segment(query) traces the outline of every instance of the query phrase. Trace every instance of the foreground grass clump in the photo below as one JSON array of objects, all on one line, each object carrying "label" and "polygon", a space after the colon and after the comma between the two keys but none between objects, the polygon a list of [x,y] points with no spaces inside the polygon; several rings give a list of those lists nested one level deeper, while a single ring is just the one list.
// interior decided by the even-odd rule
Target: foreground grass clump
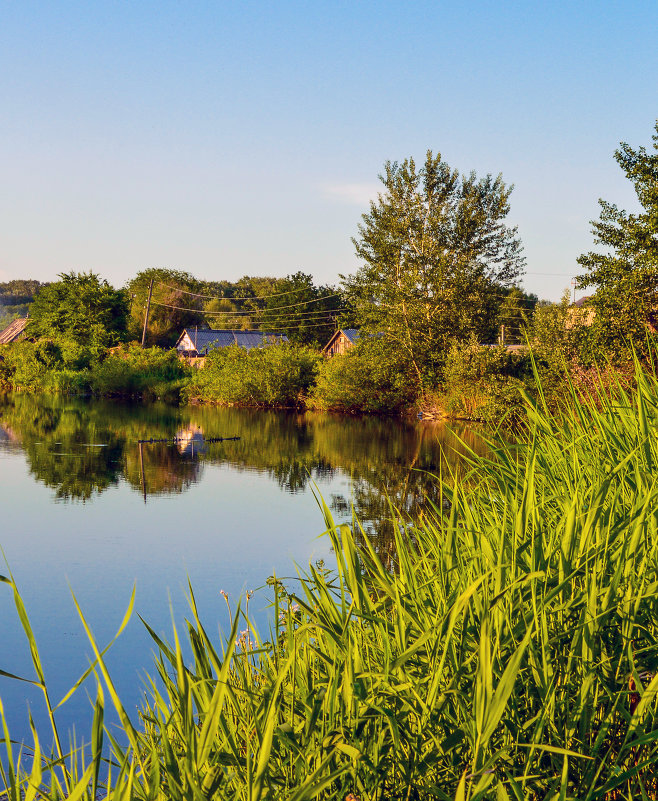
[{"label": "foreground grass clump", "polygon": [[[527,443],[495,445],[490,460],[475,459],[469,476],[444,480],[442,503],[414,522],[398,518],[393,566],[387,570],[359,528],[336,527],[324,509],[338,564],[334,574],[312,566],[293,588],[273,579],[273,629],[262,639],[236,612],[230,636],[214,644],[199,620],[193,596],[185,650],[176,635],[171,646],[151,632],[160,651],[154,678],[139,717],[124,709],[115,692],[98,646],[94,645],[99,685],[86,763],[63,753],[60,736],[47,760],[35,733],[35,757],[20,766],[10,763],[9,731],[4,778],[8,798],[163,799],[341,799],[351,792],[363,799],[634,799],[655,797],[658,754],[658,438],[658,382],[638,369],[636,392],[631,396],[621,389],[592,401],[572,395],[557,414],[529,406]],[[127,745],[122,747],[102,726],[105,696],[119,712]],[[36,648],[32,641],[36,675],[50,705]],[[108,752],[111,756],[109,779],[101,784]],[[19,595],[17,607],[32,638]]]}]

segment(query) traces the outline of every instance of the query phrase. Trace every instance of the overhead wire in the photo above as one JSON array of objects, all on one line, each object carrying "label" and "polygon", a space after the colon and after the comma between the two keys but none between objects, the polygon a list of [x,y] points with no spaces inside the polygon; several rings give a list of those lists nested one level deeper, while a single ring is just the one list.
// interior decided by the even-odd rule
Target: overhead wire
[{"label": "overhead wire", "polygon": [[[195,309],[157,302],[152,300],[151,305],[159,306],[173,310],[191,312],[203,316],[231,318],[253,319],[265,319],[273,314],[276,310],[256,310],[253,312],[230,312],[206,311],[202,309]],[[311,319],[317,316],[328,315],[335,315],[340,314],[341,309],[319,309],[312,311],[288,312],[292,319],[298,320],[307,318]]]},{"label": "overhead wire", "polygon": [[[278,297],[296,293],[301,289],[293,289],[278,293],[271,293],[266,295],[232,296],[198,293],[175,286],[162,281],[155,281],[154,283],[185,294],[201,298],[212,299],[246,300],[255,299],[266,299],[272,297]],[[522,279],[525,276],[547,276],[568,278],[570,280],[583,276],[566,275],[563,273],[526,271],[518,278]]]},{"label": "overhead wire", "polygon": [[[170,285],[160,281],[156,281],[155,284],[161,286],[192,296],[201,298],[223,300],[265,300],[274,297],[278,297],[298,293],[301,289],[295,289],[280,293],[272,293],[267,295],[237,296],[210,295],[194,292]],[[322,296],[323,298],[336,296],[340,293],[335,293]]]},{"label": "overhead wire", "polygon": [[[334,297],[339,297],[338,293],[331,294],[318,298],[293,304],[289,304],[284,306],[279,306],[267,311],[276,311],[308,305],[312,303],[316,303]],[[180,308],[181,310],[197,312],[203,311],[204,310],[176,306],[159,302],[152,299],[150,303],[162,306],[168,306],[171,308]],[[234,312],[225,311],[205,312],[203,313],[222,314],[250,314],[254,313],[244,310],[237,310]],[[253,310],[257,312],[262,310]]]}]

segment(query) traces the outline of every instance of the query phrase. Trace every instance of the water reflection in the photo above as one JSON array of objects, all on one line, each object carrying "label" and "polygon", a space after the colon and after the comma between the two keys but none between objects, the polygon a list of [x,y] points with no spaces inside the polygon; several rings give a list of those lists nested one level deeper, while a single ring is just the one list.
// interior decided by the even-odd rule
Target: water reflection
[{"label": "water reflection", "polygon": [[430,475],[460,468],[466,449],[483,452],[486,447],[476,433],[465,429],[456,433],[442,424],[416,424],[370,418],[357,419],[311,413],[299,414],[205,407],[174,407],[163,405],[123,404],[56,397],[16,395],[0,399],[0,448],[22,448],[34,478],[52,488],[60,501],[86,501],[124,480],[148,502],[148,496],[183,492],[201,480],[205,464],[226,464],[235,469],[264,472],[285,492],[294,493],[307,489],[309,483],[342,474],[351,476],[349,494],[335,494],[327,500],[340,520],[351,517],[352,507],[379,548],[387,548],[390,541],[390,504],[414,515],[436,494],[436,482]]}]

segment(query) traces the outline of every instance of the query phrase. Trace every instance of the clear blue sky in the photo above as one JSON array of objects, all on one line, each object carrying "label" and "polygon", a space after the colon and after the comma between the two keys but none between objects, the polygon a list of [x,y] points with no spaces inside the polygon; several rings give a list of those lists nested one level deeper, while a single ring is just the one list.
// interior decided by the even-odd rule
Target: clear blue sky
[{"label": "clear blue sky", "polygon": [[597,216],[599,196],[632,208],[633,194],[612,157],[619,140],[648,145],[658,111],[658,2],[359,2],[139,2],[40,2],[0,0],[0,281],[22,276],[50,280],[60,271],[94,269],[118,286],[140,269],[153,266],[181,267],[205,279],[234,279],[244,274],[283,275],[301,269],[325,283],[357,268],[351,241],[385,160],[421,156],[430,147],[459,169],[498,173],[515,186],[510,220],[519,226],[528,261],[525,288],[556,300],[577,270],[576,257],[592,245],[589,220]]}]

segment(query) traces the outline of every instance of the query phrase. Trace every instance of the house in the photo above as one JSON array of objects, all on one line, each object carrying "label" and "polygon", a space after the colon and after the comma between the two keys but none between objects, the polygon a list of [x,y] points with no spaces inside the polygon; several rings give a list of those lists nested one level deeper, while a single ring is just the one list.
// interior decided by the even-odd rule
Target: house
[{"label": "house", "polygon": [[566,328],[571,329],[580,325],[588,327],[593,324],[596,312],[591,302],[593,296],[584,296],[573,303],[568,309],[566,323]]},{"label": "house", "polygon": [[359,329],[351,328],[337,330],[323,349],[323,353],[328,357],[336,355],[342,355],[358,341],[360,334]]},{"label": "house", "polygon": [[28,322],[28,317],[14,319],[15,320],[0,333],[0,345],[9,344],[16,341],[22,337],[25,328]]},{"label": "house", "polygon": [[285,343],[289,341],[286,335],[276,332],[252,330],[226,329],[190,328],[183,331],[175,345],[179,355],[190,357],[204,356],[216,348],[225,347],[236,345],[248,350],[280,343]]}]

